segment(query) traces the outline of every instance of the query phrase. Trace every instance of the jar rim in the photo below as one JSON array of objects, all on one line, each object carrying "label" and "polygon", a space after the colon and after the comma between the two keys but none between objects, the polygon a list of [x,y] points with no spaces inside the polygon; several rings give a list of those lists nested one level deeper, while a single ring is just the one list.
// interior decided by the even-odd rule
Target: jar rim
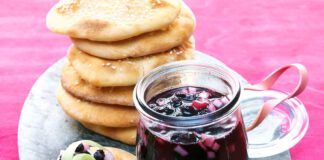
[{"label": "jar rim", "polygon": [[[227,117],[233,113],[238,109],[241,96],[242,89],[240,81],[234,76],[235,74],[231,71],[222,66],[215,64],[206,64],[199,61],[191,60],[187,60],[185,61],[181,61],[169,63],[165,65],[160,66],[153,70],[148,74],[139,80],[135,87],[133,94],[133,98],[136,109],[140,112],[140,116],[144,116],[151,120],[169,125],[183,127],[187,127],[208,124],[214,122],[220,121]],[[180,68],[185,70],[189,68],[189,66],[194,67],[192,66],[206,69],[210,71],[216,71],[225,73],[227,77],[231,79],[236,87],[233,90],[233,98],[224,106],[220,109],[216,111],[206,114],[187,117],[177,117],[160,114],[152,110],[147,104],[145,100],[145,92],[146,88],[160,76],[163,74],[171,73],[176,71]]]}]

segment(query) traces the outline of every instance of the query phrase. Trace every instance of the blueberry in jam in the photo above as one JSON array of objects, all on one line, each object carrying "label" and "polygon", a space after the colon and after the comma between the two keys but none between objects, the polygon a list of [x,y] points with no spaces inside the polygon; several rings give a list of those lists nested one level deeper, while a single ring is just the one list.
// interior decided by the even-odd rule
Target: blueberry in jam
[{"label": "blueberry in jam", "polygon": [[173,116],[178,117],[184,117],[200,115],[206,114],[217,110],[227,104],[229,100],[227,96],[212,90],[204,88],[198,87],[186,86],[188,87],[182,87],[164,92],[157,95],[151,99],[148,103],[149,107],[150,107],[155,111],[165,115]]}]

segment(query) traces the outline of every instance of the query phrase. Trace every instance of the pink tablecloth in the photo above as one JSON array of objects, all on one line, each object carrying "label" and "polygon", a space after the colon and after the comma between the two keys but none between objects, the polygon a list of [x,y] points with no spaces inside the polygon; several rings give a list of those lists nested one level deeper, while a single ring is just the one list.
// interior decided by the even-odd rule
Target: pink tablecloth
[{"label": "pink tablecloth", "polygon": [[[323,64],[324,58],[324,2],[320,0],[274,0],[270,1],[250,0],[246,1],[232,0],[187,0],[196,15],[198,24],[195,36],[198,50],[205,52],[219,59],[252,82],[256,82],[272,70],[284,64],[295,62],[304,63],[310,70],[310,82],[306,91],[300,97],[306,105],[310,118],[310,128],[304,139],[290,151],[294,160],[322,159],[324,152],[323,146],[324,142],[324,104],[323,100],[324,92]],[[0,2],[0,102],[1,106],[0,115],[0,159],[18,159],[17,138],[17,130],[20,111],[29,90],[39,75],[54,62],[63,57],[70,42],[66,37],[50,33],[45,26],[45,14],[57,0],[9,0]],[[292,74],[282,78],[277,87],[288,89],[292,87],[296,79]]]}]

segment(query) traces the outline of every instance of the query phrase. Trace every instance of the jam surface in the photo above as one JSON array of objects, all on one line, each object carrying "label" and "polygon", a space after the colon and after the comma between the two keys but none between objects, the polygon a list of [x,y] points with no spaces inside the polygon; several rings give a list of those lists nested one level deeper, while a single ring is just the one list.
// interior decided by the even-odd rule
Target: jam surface
[{"label": "jam surface", "polygon": [[212,90],[204,88],[198,87],[186,86],[188,87],[182,87],[170,90],[159,94],[152,98],[148,103],[149,107],[155,111],[161,114],[178,117],[187,117],[206,114],[215,111],[219,109],[229,102],[229,100],[227,96]]}]

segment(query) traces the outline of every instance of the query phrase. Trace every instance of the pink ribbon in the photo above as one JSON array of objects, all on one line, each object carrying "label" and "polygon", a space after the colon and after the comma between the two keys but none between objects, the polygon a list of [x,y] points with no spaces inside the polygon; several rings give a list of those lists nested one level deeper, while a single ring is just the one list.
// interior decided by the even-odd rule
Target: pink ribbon
[{"label": "pink ribbon", "polygon": [[267,116],[274,108],[286,100],[298,96],[305,89],[308,82],[308,74],[307,69],[301,64],[296,64],[290,64],[282,67],[276,70],[270,74],[259,83],[251,86],[246,87],[245,90],[259,91],[268,90],[269,90],[282,74],[287,70],[291,68],[296,68],[298,71],[299,77],[299,81],[293,92],[289,93],[288,94],[277,99],[272,99],[265,102],[259,111],[256,118],[252,123],[246,130],[249,131],[253,129],[259,125]]}]

